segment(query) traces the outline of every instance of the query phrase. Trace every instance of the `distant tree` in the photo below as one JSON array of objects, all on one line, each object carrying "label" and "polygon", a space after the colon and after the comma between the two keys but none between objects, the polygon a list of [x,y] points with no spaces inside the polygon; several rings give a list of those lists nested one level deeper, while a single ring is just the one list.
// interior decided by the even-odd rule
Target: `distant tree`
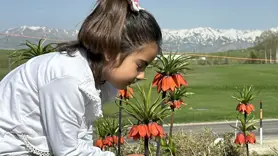
[{"label": "distant tree", "polygon": [[18,63],[19,62],[26,61],[34,57],[44,54],[52,52],[56,51],[54,50],[56,49],[52,46],[56,43],[50,43],[44,46],[43,44],[45,43],[46,39],[40,39],[38,43],[37,44],[31,43],[31,42],[27,40],[23,45],[27,47],[26,48],[18,50],[15,51],[10,54],[10,57],[14,60],[12,64]]},{"label": "distant tree", "polygon": [[250,60],[248,62],[251,64],[255,64],[259,63],[259,61],[255,59],[258,59],[258,56],[257,56],[255,51],[253,50],[249,52],[249,56]]},{"label": "distant tree", "polygon": [[263,54],[267,64],[268,61],[269,62],[275,62],[272,60],[276,60],[277,56],[278,48],[278,32],[276,32],[268,30],[269,31],[265,31],[258,37],[256,37],[254,49],[259,52],[263,52],[265,54]]}]

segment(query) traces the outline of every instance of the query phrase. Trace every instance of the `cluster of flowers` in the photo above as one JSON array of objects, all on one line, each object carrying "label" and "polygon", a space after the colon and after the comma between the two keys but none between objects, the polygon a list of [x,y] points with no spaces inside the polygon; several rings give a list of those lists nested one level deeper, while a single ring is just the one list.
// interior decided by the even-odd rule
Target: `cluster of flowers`
[{"label": "cluster of flowers", "polygon": [[[113,146],[118,144],[118,138],[119,140],[118,136],[107,136],[107,137],[103,139],[99,139],[95,141],[95,146],[99,147],[99,148],[103,149],[107,147],[113,147]],[[124,137],[121,137],[120,139],[120,143],[123,144],[124,144]]]},{"label": "cluster of flowers", "polygon": [[169,91],[174,91],[176,87],[177,88],[181,87],[182,85],[187,86],[188,84],[186,80],[184,79],[183,75],[179,73],[170,75],[167,75],[157,72],[154,78],[153,82],[153,86],[157,86],[157,92],[166,91],[171,90]]},{"label": "cluster of flowers", "polygon": [[[245,135],[243,132],[238,132],[236,138],[234,142],[237,144],[244,144],[249,143],[251,144],[256,143],[256,139],[255,135],[252,131],[248,131],[247,133],[246,131],[246,138]],[[237,106],[236,110],[240,113],[248,115],[252,113],[255,109],[253,105],[254,104],[247,103],[249,104],[239,103]]]},{"label": "cluster of flowers", "polygon": [[130,130],[128,136],[128,138],[133,138],[135,140],[142,138],[149,137],[147,138],[158,137],[164,137],[165,134],[163,129],[161,125],[159,125],[155,122],[152,122],[147,125],[146,124],[134,125],[133,126]]},{"label": "cluster of flowers", "polygon": [[233,141],[237,144],[244,144],[248,143],[252,144],[256,143],[256,138],[254,133],[252,132],[246,135],[246,139],[244,133],[240,132],[239,132],[236,137],[235,141]]}]

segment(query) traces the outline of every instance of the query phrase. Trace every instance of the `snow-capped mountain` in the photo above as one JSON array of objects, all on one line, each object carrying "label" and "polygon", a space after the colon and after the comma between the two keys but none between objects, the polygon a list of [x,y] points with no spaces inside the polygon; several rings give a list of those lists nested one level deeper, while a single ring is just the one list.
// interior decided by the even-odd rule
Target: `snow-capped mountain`
[{"label": "snow-capped mountain", "polygon": [[[208,27],[198,27],[198,28],[175,30],[167,29],[163,29],[163,48],[166,50],[176,51],[197,52],[212,52],[229,50],[233,49],[237,49],[246,48],[254,45],[255,38],[259,36],[265,30],[247,30],[225,29],[215,29]],[[76,39],[77,33],[78,35],[78,30],[70,30],[50,28],[45,27],[33,26],[20,26],[22,27],[8,29],[0,33],[0,48],[11,49],[19,48],[18,45],[25,42],[25,40],[35,41],[42,37],[50,39],[47,42],[59,42]],[[278,27],[269,29],[269,30],[274,31],[278,31]]]}]

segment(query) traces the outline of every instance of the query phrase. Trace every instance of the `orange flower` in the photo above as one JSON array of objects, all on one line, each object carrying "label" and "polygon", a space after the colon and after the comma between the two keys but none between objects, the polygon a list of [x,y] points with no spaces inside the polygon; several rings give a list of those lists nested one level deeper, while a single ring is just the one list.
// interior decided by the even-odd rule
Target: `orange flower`
[{"label": "orange flower", "polygon": [[150,135],[147,125],[143,124],[139,124],[141,125],[138,125],[138,129],[140,137],[146,137],[144,136],[150,137]]},{"label": "orange flower", "polygon": [[170,103],[171,110],[172,109],[176,109],[177,108],[178,110],[181,106],[181,104],[184,104],[183,100],[176,100],[168,102]]},{"label": "orange flower", "polygon": [[[113,136],[113,140],[114,144],[116,144],[117,146],[118,142],[118,136]],[[123,144],[124,142],[124,137],[121,137],[120,139],[120,143]]]},{"label": "orange flower", "polygon": [[134,125],[130,130],[128,135],[128,139],[129,138],[133,137],[134,140],[138,140],[136,139],[140,138],[138,131],[137,125]]},{"label": "orange flower", "polygon": [[161,81],[162,89],[164,91],[168,91],[169,90],[174,91],[176,86],[176,85],[175,81],[174,81],[172,76],[166,76],[164,77],[163,77]]},{"label": "orange flower", "polygon": [[234,143],[239,144],[244,144],[245,142],[245,137],[243,133],[238,133],[234,142]]},{"label": "orange flower", "polygon": [[121,137],[120,139],[120,143],[123,144],[124,144],[124,137]]},{"label": "orange flower", "polygon": [[159,86],[162,78],[165,76],[161,75],[163,74],[157,73],[156,74],[153,81],[152,86],[154,87],[155,86]]},{"label": "orange flower", "polygon": [[238,104],[237,108],[235,109],[238,111],[242,113],[247,112],[245,113],[249,114],[253,111],[254,111],[255,108],[254,108],[253,104]]},{"label": "orange flower", "polygon": [[256,143],[256,138],[254,133],[252,132],[246,135],[246,142],[245,140],[244,133],[240,132],[242,133],[238,133],[236,138],[235,141],[236,144],[241,144],[250,143],[251,144]]},{"label": "orange flower", "polygon": [[118,136],[112,136],[113,137],[113,141],[116,145],[118,142]]},{"label": "orange flower", "polygon": [[150,137],[150,135],[147,125],[143,124],[139,124],[141,125],[134,125],[129,132],[128,137],[129,138],[133,137],[134,140],[136,140],[140,138],[146,137]]},{"label": "orange flower", "polygon": [[238,111],[242,113],[244,113],[246,110],[246,105],[241,103],[239,104],[238,105],[236,109]]},{"label": "orange flower", "polygon": [[157,86],[157,91],[160,92],[161,90],[164,91],[174,91],[176,87],[177,88],[183,85],[186,86],[188,85],[186,81],[181,74],[167,75],[163,75],[160,73],[156,73],[156,74],[153,81],[152,86]]},{"label": "orange flower", "polygon": [[246,143],[252,143],[250,144],[256,143],[256,138],[254,133],[252,132],[249,134],[247,134],[246,139]]},{"label": "orange flower", "polygon": [[181,85],[188,86],[188,83],[187,82],[181,74],[175,74],[174,76],[173,74],[173,79],[174,79],[178,87],[183,86]]},{"label": "orange flower", "polygon": [[152,122],[148,124],[148,128],[150,133],[151,138],[152,136],[157,137],[163,137],[164,135],[164,131],[162,127],[163,126],[158,125],[156,122]]},{"label": "orange flower", "polygon": [[254,108],[253,104],[247,104],[246,107],[246,113],[249,114],[253,111],[254,111],[255,108]]},{"label": "orange flower", "polygon": [[108,136],[103,140],[103,144],[109,146],[110,148],[113,144],[113,137],[112,136]]},{"label": "orange flower", "polygon": [[130,87],[127,88],[129,89],[119,90],[118,96],[121,98],[123,98],[127,99],[132,98],[134,93],[132,88]]},{"label": "orange flower", "polygon": [[101,148],[102,150],[103,146],[103,140],[102,139],[98,139],[97,141],[96,139],[95,146]]}]

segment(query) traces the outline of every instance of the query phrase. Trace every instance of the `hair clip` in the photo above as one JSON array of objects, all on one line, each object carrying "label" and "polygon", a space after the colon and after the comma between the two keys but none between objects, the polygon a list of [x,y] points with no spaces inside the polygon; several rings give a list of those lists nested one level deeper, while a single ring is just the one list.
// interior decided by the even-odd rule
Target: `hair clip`
[{"label": "hair clip", "polygon": [[144,8],[141,8],[139,5],[139,0],[128,0],[128,2],[130,6],[132,11],[139,12],[140,10],[144,10]]}]

